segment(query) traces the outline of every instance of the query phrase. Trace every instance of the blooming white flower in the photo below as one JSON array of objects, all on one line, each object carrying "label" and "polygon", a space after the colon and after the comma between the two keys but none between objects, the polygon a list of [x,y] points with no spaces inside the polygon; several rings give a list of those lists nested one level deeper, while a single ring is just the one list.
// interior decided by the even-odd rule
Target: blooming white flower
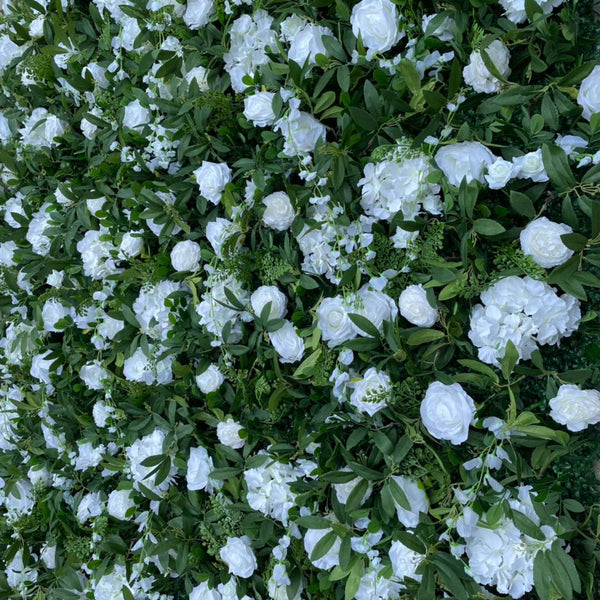
[{"label": "blooming white flower", "polygon": [[391,478],[403,492],[409,505],[410,509],[403,507],[394,499],[398,520],[407,528],[415,528],[419,522],[419,515],[421,512],[426,514],[429,509],[429,501],[426,494],[419,481],[405,476],[392,476]]},{"label": "blooming white flower", "polygon": [[503,189],[511,179],[516,177],[519,171],[518,167],[513,162],[505,160],[501,158],[497,158],[492,164],[487,167],[487,172],[484,176],[491,190],[492,189]]},{"label": "blooming white flower", "polygon": [[285,192],[280,191],[272,193],[265,197],[262,201],[266,208],[263,214],[263,222],[269,227],[278,231],[285,231],[290,227],[295,217],[295,212],[289,197]]},{"label": "blooming white flower", "polygon": [[492,152],[480,142],[460,142],[453,144],[444,146],[438,150],[435,156],[435,160],[438,166],[443,172],[450,184],[459,187],[464,177],[467,183],[476,180],[482,183],[485,183],[484,172],[496,159]]},{"label": "blooming white flower", "polygon": [[362,378],[352,384],[353,390],[350,399],[350,403],[359,411],[372,416],[387,406],[387,401],[389,397],[389,392],[391,388],[391,382],[389,376],[383,371],[378,371],[375,367],[371,367],[365,371]]},{"label": "blooming white flower", "polygon": [[323,340],[327,342],[329,347],[334,347],[357,336],[353,323],[348,316],[348,308],[342,297],[324,298],[317,309],[317,325],[321,331]]},{"label": "blooming white flower", "polygon": [[209,477],[213,469],[213,462],[206,449],[201,447],[190,448],[187,464],[187,471],[186,478],[188,490],[206,490],[210,493],[215,489],[219,489],[222,485],[221,480],[214,480]]},{"label": "blooming white flower", "polygon": [[283,152],[287,157],[302,156],[308,154],[313,151],[319,141],[324,141],[326,137],[326,132],[325,127],[310,114],[299,110],[300,101],[293,99],[289,101],[290,109],[289,113],[277,121],[274,125],[274,131],[280,131],[285,139]]},{"label": "blooming white flower", "polygon": [[219,203],[224,189],[227,183],[231,182],[231,170],[226,163],[215,163],[207,161],[203,161],[200,167],[193,171],[199,186],[200,192],[204,197],[215,205]]},{"label": "blooming white flower", "polygon": [[494,40],[485,48],[480,51],[475,51],[470,54],[470,63],[463,70],[463,76],[466,84],[472,86],[476,92],[490,93],[494,93],[499,91],[502,81],[492,74],[486,66],[482,57],[482,52],[485,52],[490,61],[491,61],[500,75],[504,78],[508,77],[511,71],[509,66],[510,54],[508,48],[499,40]]},{"label": "blooming white flower", "polygon": [[79,374],[81,378],[89,389],[96,390],[100,390],[104,388],[104,382],[110,379],[110,373],[104,368],[99,360],[94,360],[88,362],[81,367]]},{"label": "blooming white flower", "polygon": [[424,426],[430,434],[437,439],[448,440],[453,444],[458,445],[462,443],[468,438],[469,426],[473,421],[476,410],[472,397],[468,396],[460,384],[456,383],[449,385],[436,381],[429,385],[424,399],[421,404],[420,411],[422,421]]},{"label": "blooming white flower", "polygon": [[250,302],[254,313],[259,317],[267,304],[270,303],[270,308],[267,320],[281,319],[285,316],[287,304],[287,297],[275,286],[261,286],[250,296]]},{"label": "blooming white flower", "polygon": [[328,570],[339,564],[339,554],[341,546],[341,540],[338,536],[329,550],[321,557],[315,560],[311,560],[310,557],[318,542],[333,530],[328,527],[323,529],[308,529],[304,535],[304,547],[311,563],[319,569]]},{"label": "blooming white flower", "polygon": [[438,310],[430,305],[425,290],[421,284],[408,286],[400,295],[398,302],[401,315],[412,324],[421,327],[432,327],[439,319],[439,315]]},{"label": "blooming white flower", "polygon": [[536,150],[538,151],[528,153],[522,156],[513,158],[513,163],[517,171],[516,176],[520,178],[528,178],[535,182],[545,182],[549,180],[549,178],[544,166],[541,149]]},{"label": "blooming white flower", "polygon": [[575,252],[569,248],[561,241],[561,235],[565,234],[572,233],[572,228],[567,224],[553,222],[545,217],[541,217],[531,222],[521,231],[520,236],[521,248],[526,255],[530,255],[537,264],[545,268],[551,268],[562,264],[568,260]]},{"label": "blooming white flower", "polygon": [[243,578],[249,578],[253,574],[257,567],[257,561],[251,546],[251,542],[247,535],[240,537],[228,537],[226,544],[219,552],[220,557],[228,567],[230,573]]},{"label": "blooming white flower", "polygon": [[123,120],[123,126],[140,132],[146,124],[150,122],[151,118],[151,114],[149,110],[141,105],[140,99],[136,99],[125,106]]},{"label": "blooming white flower", "polygon": [[199,88],[197,89],[201,92],[205,92],[209,90],[208,77],[208,72],[206,68],[202,66],[196,66],[186,72],[184,76],[187,82],[190,83],[195,80]]},{"label": "blooming white flower", "polygon": [[583,108],[583,117],[589,121],[594,114],[600,113],[600,65],[597,65],[587,77],[581,82],[577,98],[577,103]]},{"label": "blooming white flower", "polygon": [[136,231],[126,232],[123,236],[119,248],[118,256],[123,260],[133,258],[139,255],[143,249],[144,243],[141,230]]},{"label": "blooming white flower", "polygon": [[199,268],[201,256],[201,249],[199,244],[191,240],[186,240],[177,243],[170,252],[171,263],[174,269],[179,272],[186,271],[195,271]]},{"label": "blooming white flower", "polygon": [[288,53],[288,58],[301,66],[303,66],[307,60],[309,65],[316,65],[316,54],[329,55],[321,39],[324,35],[333,36],[332,32],[329,28],[306,22],[304,26],[297,31],[293,37],[291,43]]},{"label": "blooming white flower", "polygon": [[186,8],[183,17],[184,22],[190,29],[195,30],[199,29],[207,25],[211,17],[215,13],[213,0],[187,0]]},{"label": "blooming white flower", "polygon": [[298,334],[296,329],[290,321],[285,321],[282,327],[269,333],[269,337],[272,344],[279,356],[280,363],[292,363],[297,362],[302,359],[305,349],[304,340]]},{"label": "blooming white flower", "polygon": [[253,123],[254,127],[265,127],[274,124],[276,116],[273,111],[272,104],[275,94],[271,92],[261,91],[249,96],[244,99],[244,109],[243,113],[246,118]]},{"label": "blooming white flower", "polygon": [[[126,449],[126,455],[129,462],[131,476],[133,480],[133,487],[140,492],[140,485],[142,485],[152,492],[161,496],[165,494],[174,479],[177,469],[174,465],[170,457],[164,453],[163,447],[166,436],[165,432],[160,429],[155,429],[152,433],[142,437],[134,442],[130,447]],[[170,469],[166,478],[162,480],[158,485],[156,482],[156,465],[150,466],[146,466],[142,464],[146,459],[152,456],[164,456],[170,463]]]},{"label": "blooming white flower", "polygon": [[109,515],[120,520],[130,520],[132,517],[130,513],[132,508],[136,506],[136,504],[132,497],[133,493],[132,490],[124,489],[122,490],[113,490],[108,497],[107,510]]},{"label": "blooming white flower", "polygon": [[197,385],[202,393],[207,394],[218,390],[221,385],[225,380],[224,376],[221,372],[216,364],[212,364],[195,378]]},{"label": "blooming white flower", "polygon": [[410,549],[400,541],[393,541],[390,547],[389,555],[394,575],[400,579],[409,578],[420,582],[423,576],[415,573],[418,567],[426,556]]},{"label": "blooming white flower", "polygon": [[367,60],[371,59],[375,53],[383,53],[392,48],[403,36],[399,29],[400,18],[395,4],[389,0],[362,0],[353,7],[350,19],[354,35],[361,38],[363,44],[367,51]]},{"label": "blooming white flower", "polygon": [[558,423],[566,426],[569,430],[574,432],[581,431],[589,426],[600,422],[600,391],[593,389],[582,390],[577,385],[571,384],[563,384],[560,387],[556,396],[550,400],[549,405],[551,410],[550,413],[551,418]]},{"label": "blooming white flower", "polygon": [[243,426],[235,421],[231,418],[229,418],[224,421],[219,422],[217,426],[217,436],[221,444],[225,445],[234,449],[240,449],[247,443],[245,438],[240,437],[239,433],[243,428]]}]

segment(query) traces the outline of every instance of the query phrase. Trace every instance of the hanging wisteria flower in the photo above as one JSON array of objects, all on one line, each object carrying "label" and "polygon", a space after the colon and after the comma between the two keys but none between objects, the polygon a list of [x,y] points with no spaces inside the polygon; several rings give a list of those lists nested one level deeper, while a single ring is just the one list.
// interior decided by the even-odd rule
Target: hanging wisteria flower
[{"label": "hanging wisteria flower", "polygon": [[469,426],[473,421],[476,410],[473,400],[464,390],[460,384],[456,383],[449,385],[436,381],[429,386],[420,408],[420,413],[423,425],[431,435],[437,439],[447,440],[456,445],[462,444],[468,438]]},{"label": "hanging wisteria flower", "polygon": [[425,290],[421,284],[408,286],[400,295],[398,302],[401,315],[412,324],[422,327],[432,327],[439,319],[439,315],[438,310],[430,305]]},{"label": "hanging wisteria flower", "polygon": [[470,56],[470,63],[463,70],[463,76],[466,84],[472,86],[476,92],[489,93],[493,93],[498,92],[501,86],[501,80],[491,73],[485,64],[482,53],[485,53],[500,75],[504,78],[508,77],[512,71],[509,66],[510,54],[508,48],[499,40],[494,40],[487,47],[483,48],[479,51],[472,52]]},{"label": "hanging wisteria flower", "polygon": [[400,17],[394,3],[389,0],[362,0],[353,7],[350,19],[354,35],[361,38],[363,44],[367,51],[367,60],[371,59],[375,53],[384,52],[391,49],[404,35],[400,30]]},{"label": "hanging wisteria flower", "polygon": [[550,410],[550,415],[556,422],[566,426],[569,430],[574,432],[581,431],[589,426],[600,422],[600,392],[594,389],[582,390],[577,385],[571,384],[563,384],[560,387],[556,396],[549,401]]},{"label": "hanging wisteria flower", "polygon": [[207,161],[203,161],[200,167],[193,171],[195,177],[200,189],[200,193],[208,200],[215,205],[219,203],[224,189],[227,183],[231,182],[231,170],[226,163],[215,163]]},{"label": "hanging wisteria flower", "polygon": [[561,235],[572,233],[572,228],[564,223],[556,223],[551,221],[545,217],[541,217],[529,223],[520,234],[520,241],[521,247],[524,253],[531,256],[536,263],[545,268],[551,268],[562,264],[568,260],[575,252],[569,248],[561,241]]}]

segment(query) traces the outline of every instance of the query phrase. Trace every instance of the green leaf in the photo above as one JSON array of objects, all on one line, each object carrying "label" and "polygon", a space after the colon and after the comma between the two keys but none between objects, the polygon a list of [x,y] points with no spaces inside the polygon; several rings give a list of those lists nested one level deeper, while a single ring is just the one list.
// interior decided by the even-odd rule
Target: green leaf
[{"label": "green leaf", "polygon": [[445,337],[445,333],[441,331],[437,330],[429,329],[424,329],[417,331],[413,332],[409,337],[407,341],[407,345],[415,346],[425,344]]},{"label": "green leaf", "polygon": [[378,330],[368,319],[361,315],[354,313],[349,313],[348,316],[353,323],[362,331],[371,337],[379,339],[380,335]]},{"label": "green leaf", "polygon": [[332,547],[338,538],[337,534],[333,531],[329,531],[318,541],[310,555],[310,560],[315,561],[325,556]]},{"label": "green leaf", "polygon": [[507,230],[499,223],[491,219],[481,218],[474,221],[473,226],[473,230],[477,233],[481,235],[488,236],[492,236],[499,235]]},{"label": "green leaf", "polygon": [[579,83],[592,72],[597,63],[596,59],[585,63],[578,67],[569,69],[569,73],[557,82],[559,87],[567,87],[575,85]]},{"label": "green leaf", "polygon": [[503,375],[506,380],[509,380],[511,374],[520,357],[518,350],[512,341],[509,339],[506,345],[504,357],[501,359],[502,371]]},{"label": "green leaf", "polygon": [[568,159],[564,151],[559,147],[555,145],[544,144],[542,148],[542,154],[544,166],[552,182],[559,192],[565,191],[576,186],[576,181],[569,164]]},{"label": "green leaf", "polygon": [[557,130],[559,126],[559,114],[555,104],[554,104],[549,93],[546,93],[542,100],[541,111],[545,121],[552,130]]},{"label": "green leaf", "polygon": [[321,38],[323,44],[328,53],[334,58],[342,62],[347,62],[347,57],[342,45],[337,39],[331,36],[327,35],[323,35]]},{"label": "green leaf", "polygon": [[534,219],[537,214],[532,201],[527,195],[513,190],[510,193],[510,204],[515,212],[530,219]]},{"label": "green leaf", "polygon": [[322,352],[321,348],[319,348],[311,353],[297,368],[294,372],[292,376],[295,379],[305,379],[313,375],[317,364],[321,356]]},{"label": "green leaf", "polygon": [[394,479],[390,478],[387,484],[389,487],[394,501],[404,509],[408,511],[412,510],[410,503],[406,495],[402,489]]},{"label": "green leaf", "polygon": [[363,465],[354,461],[348,461],[348,465],[352,471],[361,477],[368,480],[374,481],[379,480],[383,478],[383,474],[370,468]]},{"label": "green leaf", "polygon": [[364,573],[364,568],[363,561],[357,558],[357,559],[352,568],[345,585],[344,600],[352,600],[354,599],[359,588],[362,577]]},{"label": "green leaf", "polygon": [[421,79],[414,63],[408,59],[402,59],[399,64],[400,72],[403,80],[413,95],[418,93],[421,88]]},{"label": "green leaf", "polygon": [[375,87],[369,80],[365,80],[363,90],[365,101],[365,105],[368,111],[376,117],[379,117],[381,113],[381,104],[379,95]]},{"label": "green leaf", "polygon": [[377,129],[378,125],[377,121],[370,113],[363,109],[355,106],[348,107],[348,111],[353,121],[357,125],[362,129],[366,131],[373,131]]},{"label": "green leaf", "polygon": [[568,248],[577,252],[583,250],[586,246],[588,242],[588,238],[581,234],[577,233],[571,233],[567,234],[563,234],[560,236],[561,240]]},{"label": "green leaf", "polygon": [[554,590],[552,583],[552,574],[550,569],[549,562],[546,557],[546,552],[538,552],[534,559],[534,564],[533,573],[535,590],[541,600],[556,600],[551,595]]},{"label": "green leaf", "polygon": [[516,527],[523,533],[528,536],[540,541],[544,541],[546,537],[542,530],[527,516],[519,511],[513,510],[512,513],[512,519]]},{"label": "green leaf", "polygon": [[336,93],[332,91],[328,91],[321,95],[321,96],[315,105],[314,110],[315,114],[323,111],[333,104],[336,99]]},{"label": "green leaf", "polygon": [[347,66],[343,65],[336,70],[336,76],[339,87],[340,86],[341,90],[347,92],[350,86],[350,75],[349,70]]}]

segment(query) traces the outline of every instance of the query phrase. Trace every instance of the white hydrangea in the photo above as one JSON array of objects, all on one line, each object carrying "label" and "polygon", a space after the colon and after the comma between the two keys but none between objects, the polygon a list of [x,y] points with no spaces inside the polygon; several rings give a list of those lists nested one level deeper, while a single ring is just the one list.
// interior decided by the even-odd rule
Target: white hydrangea
[{"label": "white hydrangea", "polygon": [[141,332],[156,340],[166,340],[173,326],[169,318],[172,312],[172,308],[166,304],[167,298],[173,293],[181,290],[182,286],[179,282],[175,282],[168,280],[164,280],[156,284],[142,288],[137,298],[132,307],[140,327]]}]

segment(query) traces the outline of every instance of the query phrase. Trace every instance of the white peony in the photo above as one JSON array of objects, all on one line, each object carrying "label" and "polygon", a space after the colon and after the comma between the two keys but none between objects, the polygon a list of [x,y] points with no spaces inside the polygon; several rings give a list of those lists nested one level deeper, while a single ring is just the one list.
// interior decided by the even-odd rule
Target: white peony
[{"label": "white peony", "polygon": [[461,385],[457,383],[446,385],[436,381],[429,385],[424,399],[421,404],[420,411],[422,423],[432,437],[438,439],[447,440],[456,445],[463,443],[467,439],[469,432],[469,426],[473,421],[476,409],[472,398],[466,394]]},{"label": "white peony", "polygon": [[104,382],[110,379],[110,374],[101,364],[99,360],[94,360],[88,362],[81,367],[79,374],[87,387],[92,390],[100,390],[104,388]]},{"label": "white peony", "polygon": [[226,378],[223,375],[216,364],[211,364],[208,368],[198,375],[195,378],[197,385],[202,393],[206,394],[217,391]]},{"label": "white peony", "polygon": [[133,491],[124,489],[125,490],[113,490],[108,497],[107,510],[109,515],[120,520],[130,520],[133,516],[129,510],[137,505],[133,499],[132,500]]},{"label": "white peony", "polygon": [[273,192],[261,200],[266,207],[263,216],[263,222],[269,227],[278,231],[285,231],[290,227],[295,217],[295,212],[288,195],[284,192]]},{"label": "white peony", "polygon": [[597,65],[587,77],[581,82],[579,91],[577,97],[577,102],[583,109],[583,117],[589,121],[593,114],[600,113],[600,65]]},{"label": "white peony", "polygon": [[272,108],[272,104],[275,94],[271,92],[261,91],[249,96],[244,99],[244,108],[243,115],[256,127],[264,127],[272,125],[275,122],[276,116]]},{"label": "white peony", "polygon": [[594,389],[582,390],[576,385],[572,384],[563,384],[560,387],[556,396],[549,402],[551,418],[558,423],[564,425],[571,431],[576,432],[584,430],[590,425],[596,424],[600,422],[600,392]]},{"label": "white peony", "polygon": [[217,437],[220,443],[234,449],[239,449],[243,447],[246,442],[245,438],[240,437],[239,433],[243,428],[243,426],[235,421],[231,418],[229,418],[224,421],[218,423],[217,428]]},{"label": "white peony", "polygon": [[250,296],[250,301],[254,314],[259,317],[267,304],[270,303],[270,309],[266,320],[282,319],[285,316],[287,304],[287,297],[275,286],[261,286]]},{"label": "white peony", "polygon": [[511,179],[517,176],[519,169],[513,162],[505,160],[501,158],[497,158],[492,164],[488,166],[487,171],[484,177],[491,189],[503,189]]},{"label": "white peony", "polygon": [[200,167],[193,171],[199,186],[200,192],[204,197],[215,205],[219,203],[225,186],[231,181],[231,171],[226,163],[215,163],[207,161],[203,161]]},{"label": "white peony", "polygon": [[183,19],[185,23],[190,29],[195,30],[199,29],[207,25],[214,12],[214,5],[213,0],[187,0],[187,4]]},{"label": "white peony", "polygon": [[230,573],[239,577],[246,578],[251,577],[257,567],[257,561],[251,546],[251,542],[247,535],[242,537],[228,537],[226,544],[219,552],[220,557],[228,567]]},{"label": "white peony", "polygon": [[291,322],[286,321],[283,326],[276,330],[269,333],[269,337],[273,346],[278,354],[280,363],[292,363],[297,362],[302,359],[305,349],[304,340],[298,334],[295,328]]},{"label": "white peony", "polygon": [[201,251],[200,245],[192,240],[186,240],[177,243],[173,248],[170,254],[171,263],[173,267],[177,272],[188,271],[197,271],[200,265]]},{"label": "white peony", "polygon": [[485,183],[484,172],[496,159],[492,152],[482,144],[478,142],[461,142],[445,146],[438,150],[435,156],[435,160],[438,166],[442,171],[450,184],[458,187],[463,179],[466,178],[466,183],[476,180],[482,183]]},{"label": "white peony", "polygon": [[520,233],[520,241],[522,250],[526,255],[530,255],[537,264],[545,268],[551,268],[562,264],[568,260],[575,252],[569,248],[561,241],[561,235],[565,234],[572,233],[572,228],[566,224],[553,222],[545,217],[541,217],[529,223]]},{"label": "white peony", "polygon": [[145,125],[149,123],[151,118],[151,114],[149,110],[141,105],[140,100],[136,99],[125,106],[123,120],[123,126],[137,131],[141,131]]},{"label": "white peony", "polygon": [[439,315],[438,310],[430,305],[425,291],[422,284],[408,286],[400,295],[398,302],[401,315],[412,324],[421,327],[432,327],[439,319]]},{"label": "white peony", "polygon": [[470,63],[463,70],[463,76],[466,84],[471,86],[476,92],[485,93],[494,93],[499,91],[501,85],[501,81],[489,71],[484,62],[482,56],[482,52],[485,52],[487,56],[496,68],[497,72],[505,79],[511,72],[509,65],[510,55],[508,48],[499,40],[494,40],[485,48],[480,51],[475,51],[470,54]]},{"label": "white peony", "polygon": [[400,18],[395,4],[389,0],[362,0],[353,7],[350,19],[354,35],[361,38],[363,44],[367,51],[367,60],[371,59],[375,53],[383,53],[392,48],[403,35],[399,30]]},{"label": "white peony", "polygon": [[353,383],[353,390],[350,399],[350,403],[359,411],[372,416],[387,406],[391,384],[389,376],[384,372],[371,367],[364,374],[362,378]]}]

